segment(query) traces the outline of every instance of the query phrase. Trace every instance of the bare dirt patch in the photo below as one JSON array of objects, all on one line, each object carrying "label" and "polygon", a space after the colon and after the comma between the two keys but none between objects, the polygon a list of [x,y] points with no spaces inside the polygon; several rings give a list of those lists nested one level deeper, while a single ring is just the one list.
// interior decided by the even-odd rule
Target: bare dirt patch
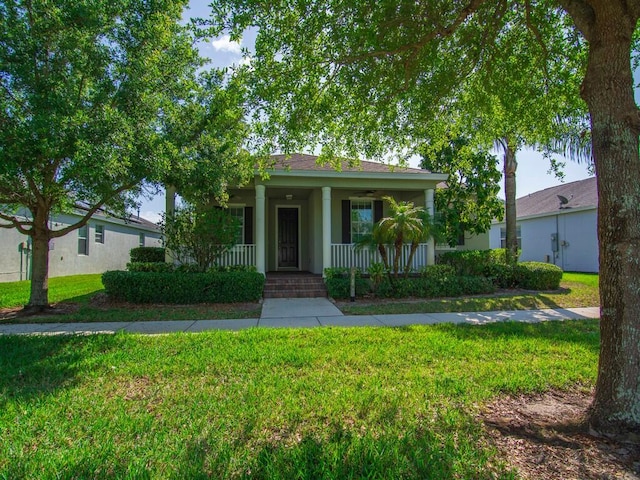
[{"label": "bare dirt patch", "polygon": [[487,406],[480,416],[499,451],[510,466],[516,469],[523,479],[578,480],[640,479],[640,445],[624,443],[605,438],[590,435],[585,421],[588,407],[591,401],[591,393],[582,391],[562,392],[554,391],[539,395],[500,398]]}]

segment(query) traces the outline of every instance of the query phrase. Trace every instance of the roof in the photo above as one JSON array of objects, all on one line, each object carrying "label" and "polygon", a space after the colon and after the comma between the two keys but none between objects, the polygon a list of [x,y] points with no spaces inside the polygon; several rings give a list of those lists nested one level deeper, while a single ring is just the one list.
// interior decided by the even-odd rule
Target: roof
[{"label": "roof", "polygon": [[[297,153],[289,155],[272,155],[271,159],[275,162],[273,166],[269,166],[268,170],[284,170],[288,169],[302,171],[336,171],[335,167],[329,164],[322,165],[317,163],[319,156]],[[358,165],[350,166],[348,162],[341,160],[341,170],[345,172],[388,173],[394,172],[401,173],[405,173],[426,174],[431,172],[426,170],[368,161],[360,161]]]},{"label": "roof", "polygon": [[[598,204],[598,199],[596,177],[592,177],[586,179],[556,186],[541,190],[519,198],[516,200],[517,218],[548,214],[554,214],[580,208],[581,209],[591,207],[596,208]],[[569,202],[562,204],[559,195],[565,198]]]}]

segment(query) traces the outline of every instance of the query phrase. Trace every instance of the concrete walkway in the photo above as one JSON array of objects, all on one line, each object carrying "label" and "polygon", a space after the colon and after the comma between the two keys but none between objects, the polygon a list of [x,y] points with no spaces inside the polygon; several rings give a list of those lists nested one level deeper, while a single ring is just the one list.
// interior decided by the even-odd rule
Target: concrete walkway
[{"label": "concrete walkway", "polygon": [[265,299],[261,318],[224,320],[152,321],[128,322],[22,324],[0,324],[0,334],[85,334],[127,332],[131,333],[154,334],[177,332],[199,332],[209,330],[239,330],[256,327],[273,328],[348,327],[366,326],[389,327],[398,327],[412,325],[431,325],[441,323],[474,324],[479,325],[497,322],[512,321],[532,323],[555,320],[599,318],[599,307],[559,309],[453,313],[405,314],[346,316],[326,299]]}]

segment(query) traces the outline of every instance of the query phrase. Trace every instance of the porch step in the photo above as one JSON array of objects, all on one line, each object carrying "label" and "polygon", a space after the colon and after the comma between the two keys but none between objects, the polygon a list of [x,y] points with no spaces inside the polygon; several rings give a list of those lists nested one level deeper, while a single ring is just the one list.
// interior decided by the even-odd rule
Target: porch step
[{"label": "porch step", "polygon": [[321,275],[298,273],[295,274],[267,273],[263,294],[264,298],[304,298],[327,297],[327,292]]}]

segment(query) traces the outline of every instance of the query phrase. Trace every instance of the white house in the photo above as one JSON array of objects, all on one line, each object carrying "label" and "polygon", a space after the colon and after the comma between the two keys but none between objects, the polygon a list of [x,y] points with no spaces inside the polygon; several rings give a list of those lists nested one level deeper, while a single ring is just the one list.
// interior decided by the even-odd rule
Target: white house
[{"label": "white house", "polygon": [[[309,272],[320,275],[326,267],[358,267],[364,270],[374,261],[380,261],[376,253],[354,250],[354,244],[360,236],[369,231],[374,223],[387,214],[387,206],[382,198],[389,195],[399,201],[410,201],[434,214],[434,192],[438,183],[446,181],[447,175],[414,168],[389,167],[383,164],[364,161],[354,168],[343,163],[341,171],[329,166],[318,165],[316,155],[294,154],[290,156],[273,155],[274,165],[268,169],[269,178],[265,179],[257,172],[248,186],[229,190],[229,212],[237,217],[242,225],[239,243],[222,259],[221,264],[240,264],[255,265],[259,272]],[[413,261],[414,269],[434,262],[436,250],[431,240],[421,245]],[[167,210],[171,211],[175,204],[175,195],[167,194]],[[467,239],[468,248],[473,248],[474,239]],[[410,250],[406,245],[405,254]]]},{"label": "white house", "polygon": [[[102,214],[95,214],[87,225],[62,237],[51,240],[49,256],[49,277],[79,274],[100,273],[109,270],[124,270],[130,259],[130,249],[140,246],[161,246],[161,233],[156,225],[141,218],[135,217],[123,219]],[[31,260],[31,247],[30,238],[20,233],[15,229],[0,229],[0,282],[26,280],[30,278]],[[53,215],[50,220],[52,228],[62,228],[78,221],[80,214]]]},{"label": "white house", "polygon": [[[568,183],[545,189],[517,199],[517,233],[521,251],[520,261],[539,261],[556,264],[565,271],[598,272],[597,208],[598,200],[596,178],[592,177],[584,180]],[[503,248],[505,241],[505,222],[495,222],[490,231],[490,248]]]}]

